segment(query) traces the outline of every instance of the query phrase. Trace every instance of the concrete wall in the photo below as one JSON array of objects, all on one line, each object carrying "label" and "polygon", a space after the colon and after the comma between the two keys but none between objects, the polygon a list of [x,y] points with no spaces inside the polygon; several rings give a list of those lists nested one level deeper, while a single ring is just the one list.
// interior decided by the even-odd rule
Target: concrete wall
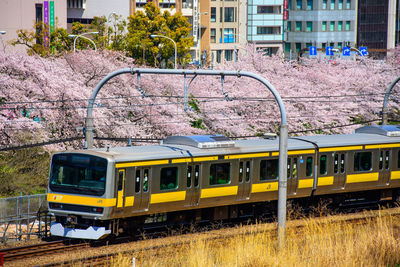
[{"label": "concrete wall", "polygon": [[[19,50],[26,49],[20,45],[14,47],[6,43],[9,41],[17,38],[16,31],[20,29],[26,29],[32,31],[34,28],[36,15],[35,14],[35,4],[43,4],[44,0],[0,0],[0,31],[6,31],[6,34],[0,36],[6,44],[6,50]],[[57,20],[57,27],[67,28],[67,15],[66,0],[54,0],[55,9],[55,16]]]},{"label": "concrete wall", "polygon": [[118,13],[116,14],[121,15],[126,19],[130,14],[130,1],[128,0],[86,0],[86,8],[68,8],[68,12],[67,14],[68,18],[87,18],[89,19],[95,17],[99,17],[104,16],[108,17],[112,12]]}]

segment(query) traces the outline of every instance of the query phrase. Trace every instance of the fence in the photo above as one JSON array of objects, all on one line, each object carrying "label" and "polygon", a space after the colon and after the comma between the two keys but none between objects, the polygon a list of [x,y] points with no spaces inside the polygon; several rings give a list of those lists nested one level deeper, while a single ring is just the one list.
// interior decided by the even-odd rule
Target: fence
[{"label": "fence", "polygon": [[42,237],[48,235],[48,226],[51,219],[47,213],[48,210],[47,205],[46,194],[39,194],[37,195],[30,195],[5,198],[0,199],[0,242],[4,243],[11,239],[19,240],[24,239],[30,239],[31,235]]}]

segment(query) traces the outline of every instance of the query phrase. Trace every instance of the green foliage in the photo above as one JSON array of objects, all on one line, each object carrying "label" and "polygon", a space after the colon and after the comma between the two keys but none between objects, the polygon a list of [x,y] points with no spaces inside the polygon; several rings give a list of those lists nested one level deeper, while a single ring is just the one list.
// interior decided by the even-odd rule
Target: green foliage
[{"label": "green foliage", "polygon": [[203,125],[203,121],[202,119],[198,119],[196,120],[191,120],[189,121],[191,126],[191,127],[200,129],[204,129],[203,130],[207,128]]},{"label": "green foliage", "polygon": [[28,148],[30,149],[25,149],[0,153],[0,197],[5,197],[19,195],[21,191],[24,194],[32,194],[44,192],[47,187],[48,176],[50,160],[50,154],[41,148]]},{"label": "green foliage", "polygon": [[196,98],[195,99],[193,94],[191,94],[190,93],[189,98],[188,104],[195,113],[200,113],[199,102]]},{"label": "green foliage", "polygon": [[[193,37],[189,37],[191,27],[186,18],[179,13],[172,15],[167,11],[161,14],[160,9],[152,3],[148,3],[145,7],[145,13],[139,11],[129,17],[127,40],[127,54],[131,57],[135,59],[141,64],[149,64],[153,66],[160,66],[163,61],[170,67],[173,67],[173,62],[175,50],[174,44],[166,38],[161,37],[151,38],[150,35],[160,35],[168,37],[175,41],[177,48],[177,61],[182,64],[186,64],[190,59],[189,51],[191,46],[193,46]],[[168,61],[172,58],[171,62]]]}]

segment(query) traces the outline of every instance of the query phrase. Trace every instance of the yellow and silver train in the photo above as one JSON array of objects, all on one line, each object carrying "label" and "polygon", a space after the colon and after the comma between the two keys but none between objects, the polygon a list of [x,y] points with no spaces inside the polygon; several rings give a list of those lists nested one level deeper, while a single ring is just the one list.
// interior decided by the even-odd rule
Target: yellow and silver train
[{"label": "yellow and silver train", "polygon": [[[155,222],[162,223],[196,222],[207,220],[219,220],[257,215],[275,208],[278,195],[278,174],[279,138],[269,139],[231,141],[227,137],[216,135],[205,135],[201,136],[171,136],[162,141],[160,145],[104,148],[55,153],[52,157],[47,200],[49,204],[49,210],[57,219],[51,226],[51,234],[55,236],[89,239],[100,239],[110,235],[117,235],[123,232],[131,232],[147,223]],[[352,199],[381,200],[398,200],[400,193],[400,129],[396,126],[366,126],[356,130],[354,134],[309,136],[288,138],[288,199],[308,200],[324,197],[328,198],[338,205]]]}]

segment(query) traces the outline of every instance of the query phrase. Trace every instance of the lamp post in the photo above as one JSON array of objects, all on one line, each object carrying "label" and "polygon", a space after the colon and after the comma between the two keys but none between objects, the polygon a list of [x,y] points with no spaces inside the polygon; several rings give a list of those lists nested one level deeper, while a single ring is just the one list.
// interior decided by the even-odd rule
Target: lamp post
[{"label": "lamp post", "polygon": [[201,15],[208,15],[208,12],[202,12],[204,13],[198,12],[199,19],[198,22],[199,20],[198,38],[199,52],[199,56],[200,68],[202,65],[202,60],[201,55],[202,57],[201,44]]},{"label": "lamp post", "polygon": [[84,36],[84,35],[91,34],[98,34],[98,32],[86,32],[88,33],[83,33],[79,35],[76,35],[70,34],[69,37],[74,38],[73,50],[75,54],[76,48],[75,49],[76,41],[79,37],[80,37],[90,41],[94,46],[96,52],[97,50],[97,49],[96,45],[92,39],[91,41],[91,39]]},{"label": "lamp post", "polygon": [[[3,48],[3,52],[5,52],[5,47],[4,42],[2,37],[0,36],[2,43]],[[0,31],[0,35],[2,35],[6,34],[6,31]]]},{"label": "lamp post", "polygon": [[160,35],[153,35],[155,34],[149,36],[152,38],[159,37],[168,39],[173,42],[175,50],[174,63],[174,68],[177,69],[177,46],[175,41],[171,38],[166,36]]}]

